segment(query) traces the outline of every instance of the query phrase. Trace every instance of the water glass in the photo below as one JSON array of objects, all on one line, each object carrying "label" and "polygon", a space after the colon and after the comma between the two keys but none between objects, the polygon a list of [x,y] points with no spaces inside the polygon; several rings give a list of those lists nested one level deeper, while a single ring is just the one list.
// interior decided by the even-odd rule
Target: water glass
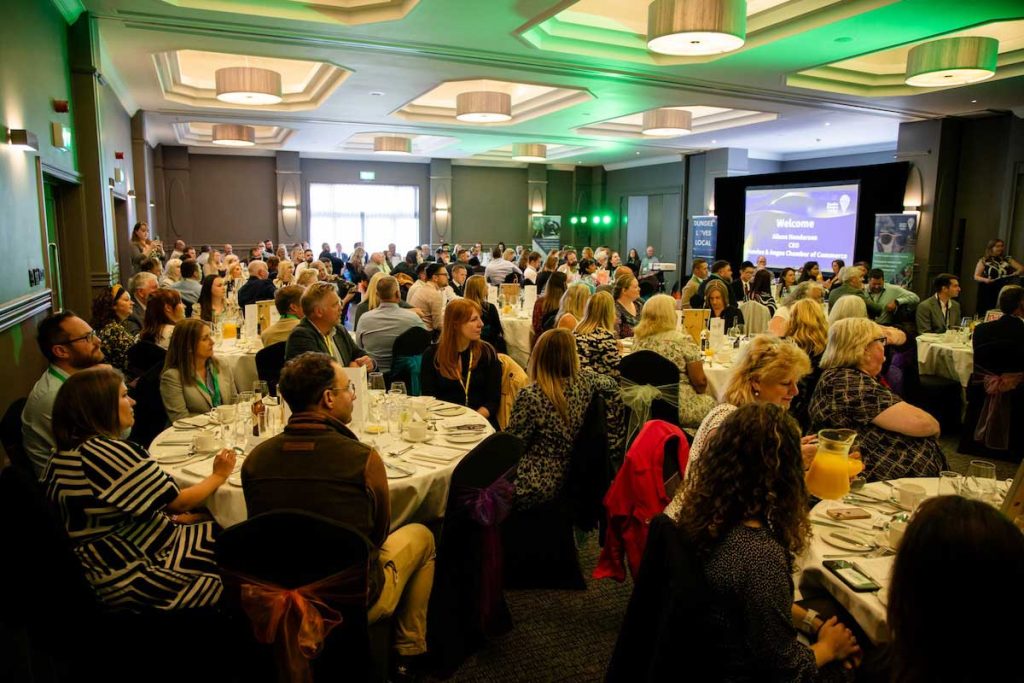
[{"label": "water glass", "polygon": [[393,395],[397,395],[404,396],[407,394],[405,382],[399,381],[393,382],[389,393]]},{"label": "water glass", "polygon": [[994,463],[982,460],[971,460],[962,489],[967,497],[985,500],[990,498],[996,489],[996,472]]},{"label": "water glass", "polygon": [[379,372],[370,372],[368,375],[368,391],[379,391],[383,392],[386,388],[383,373]]},{"label": "water glass", "polygon": [[937,496],[950,495],[961,495],[962,478],[959,473],[951,471],[941,471],[939,477],[937,491]]}]

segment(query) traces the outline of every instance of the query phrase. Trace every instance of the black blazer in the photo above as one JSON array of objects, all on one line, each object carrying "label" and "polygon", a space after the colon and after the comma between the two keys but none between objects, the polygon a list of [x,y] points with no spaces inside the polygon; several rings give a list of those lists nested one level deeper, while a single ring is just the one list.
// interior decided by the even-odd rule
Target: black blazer
[{"label": "black blazer", "polygon": [[711,274],[708,278],[704,280],[699,287],[696,294],[690,299],[690,307],[696,309],[704,309],[704,305],[705,293],[708,283],[713,280],[717,280],[725,284],[727,289],[730,293],[730,297],[734,296],[730,283],[723,278],[715,274]]},{"label": "black blazer", "polygon": [[275,299],[276,289],[271,279],[261,279],[251,275],[247,282],[239,289],[237,297],[238,304],[243,310],[246,305],[253,304],[259,301],[270,300]]},{"label": "black blazer", "polygon": [[[496,420],[501,397],[502,371],[501,363],[493,349],[489,357],[481,358],[473,372],[470,381],[468,403],[463,388],[458,380],[449,379],[441,375],[434,365],[438,345],[434,344],[425,351],[422,358],[421,377],[421,391],[423,395],[433,396],[437,399],[467,406],[474,410],[484,406],[488,409],[492,423]],[[464,375],[468,364],[468,352],[462,352],[462,366]]]},{"label": "black blazer", "polygon": [[712,310],[711,318],[720,317],[725,320],[725,327],[726,333],[735,324],[744,324],[744,319],[741,311],[735,306],[729,304],[723,311],[721,316],[715,316]]},{"label": "black blazer", "polygon": [[997,320],[978,325],[975,329],[973,339],[975,369],[1001,374],[1024,371],[1024,356],[1021,352],[1024,347],[1024,320],[1011,315],[1005,315]]},{"label": "black blazer", "polygon": [[[286,343],[285,362],[307,351],[313,351],[328,354],[329,352],[323,337],[315,326],[305,317],[295,327],[290,334]],[[365,351],[357,346],[346,329],[338,325],[333,339],[342,358],[342,364],[346,366],[356,359],[367,355]]]}]

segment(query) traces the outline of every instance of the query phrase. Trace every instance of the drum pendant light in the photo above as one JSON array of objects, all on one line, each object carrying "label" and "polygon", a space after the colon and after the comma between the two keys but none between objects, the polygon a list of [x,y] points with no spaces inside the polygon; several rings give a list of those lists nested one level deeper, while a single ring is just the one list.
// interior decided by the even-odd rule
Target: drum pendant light
[{"label": "drum pendant light", "polygon": [[374,152],[382,154],[405,155],[411,154],[412,150],[412,142],[410,138],[398,136],[379,136],[374,138]]},{"label": "drum pendant light", "polygon": [[670,108],[662,108],[644,112],[643,116],[642,135],[654,137],[671,137],[689,134],[692,130],[692,115],[690,111]]},{"label": "drum pendant light", "polygon": [[905,84],[917,87],[933,87],[956,86],[982,81],[995,76],[998,54],[998,40],[990,37],[963,36],[936,40],[918,45],[912,48],[908,55]]},{"label": "drum pendant light", "polygon": [[212,142],[217,145],[239,147],[255,146],[255,127],[235,124],[214,124],[212,134]]},{"label": "drum pendant light", "polygon": [[280,74],[271,70],[246,66],[220,68],[215,73],[217,99],[227,103],[249,105],[271,105],[282,102],[282,87]]},{"label": "drum pendant light", "polygon": [[511,119],[511,97],[507,93],[492,91],[472,91],[458,94],[456,100],[456,119],[465,122],[486,123],[503,122]]},{"label": "drum pendant light", "polygon": [[676,56],[695,56],[717,54],[733,51],[743,46],[746,32],[746,0],[654,0],[648,7],[648,49],[657,53]]},{"label": "drum pendant light", "polygon": [[513,147],[512,159],[516,161],[525,162],[546,162],[546,145],[533,143],[515,143]]}]

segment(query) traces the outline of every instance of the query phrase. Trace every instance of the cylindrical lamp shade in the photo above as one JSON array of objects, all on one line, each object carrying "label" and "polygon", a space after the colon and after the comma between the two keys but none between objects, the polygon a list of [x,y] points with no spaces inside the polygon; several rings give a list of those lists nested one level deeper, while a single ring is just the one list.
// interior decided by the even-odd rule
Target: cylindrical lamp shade
[{"label": "cylindrical lamp shade", "polygon": [[282,101],[282,87],[280,74],[271,70],[253,67],[228,67],[219,69],[215,73],[217,99],[228,103],[250,105],[265,105],[276,104]]},{"label": "cylindrical lamp shade", "polygon": [[512,159],[517,161],[528,162],[546,162],[546,145],[533,143],[517,143],[513,145]]},{"label": "cylindrical lamp shade", "polygon": [[465,122],[486,123],[503,122],[511,119],[511,96],[507,93],[492,91],[473,91],[458,93],[456,101],[456,119]]},{"label": "cylindrical lamp shade", "polygon": [[255,145],[255,128],[251,126],[240,125],[236,124],[214,124],[212,134],[212,142],[217,145],[242,147]]},{"label": "cylindrical lamp shade", "polygon": [[648,49],[654,52],[676,56],[694,56],[724,53],[739,49],[745,43],[746,25],[746,0],[653,0],[648,9]]},{"label": "cylindrical lamp shade", "polygon": [[908,55],[905,84],[917,87],[932,87],[955,86],[981,81],[992,77],[996,70],[999,44],[997,38],[966,36],[941,39],[918,45],[912,48]]},{"label": "cylindrical lamp shade", "polygon": [[412,150],[412,142],[410,138],[398,136],[379,136],[374,138],[374,152],[384,154],[411,154]]},{"label": "cylindrical lamp shade", "polygon": [[692,115],[690,111],[677,109],[664,108],[643,112],[642,134],[654,137],[670,137],[688,134],[692,132]]}]

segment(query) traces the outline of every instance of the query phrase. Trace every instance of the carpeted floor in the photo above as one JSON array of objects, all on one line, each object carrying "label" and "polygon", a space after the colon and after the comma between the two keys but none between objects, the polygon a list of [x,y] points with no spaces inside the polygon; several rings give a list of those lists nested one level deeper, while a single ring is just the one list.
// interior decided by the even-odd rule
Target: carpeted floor
[{"label": "carpeted floor", "polygon": [[[515,629],[467,661],[451,680],[461,683],[480,682],[494,683],[566,681],[577,682],[602,681],[632,588],[630,579],[622,584],[604,579],[599,581],[588,580],[587,591],[508,591],[507,596],[515,622]],[[596,563],[599,552],[596,533],[583,537],[580,546],[580,557],[585,576],[589,576]],[[940,440],[953,471],[965,473],[972,457],[956,453],[957,438],[949,437]],[[994,460],[1000,480],[1014,476],[1018,463]]]}]

